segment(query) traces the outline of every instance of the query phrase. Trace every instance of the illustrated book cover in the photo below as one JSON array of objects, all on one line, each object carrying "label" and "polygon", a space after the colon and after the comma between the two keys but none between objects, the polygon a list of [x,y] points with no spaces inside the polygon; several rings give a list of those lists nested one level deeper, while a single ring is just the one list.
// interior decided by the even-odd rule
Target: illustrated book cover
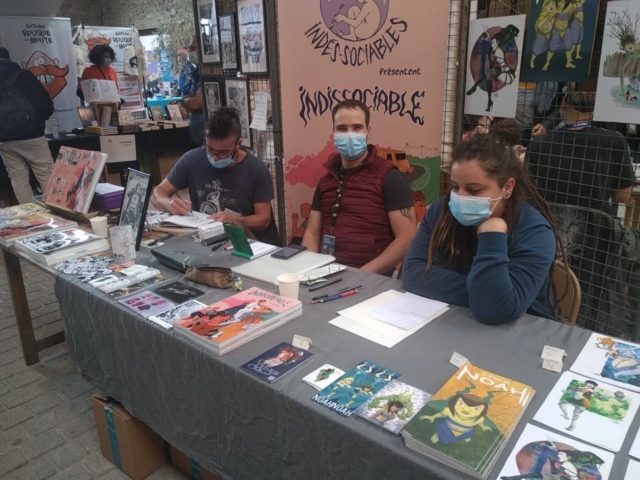
[{"label": "illustrated book cover", "polygon": [[158,313],[147,318],[155,323],[156,323],[164,328],[169,329],[173,327],[174,320],[190,314],[207,306],[206,305],[195,300],[189,300],[185,302]]},{"label": "illustrated book cover", "polygon": [[432,396],[421,390],[406,384],[397,380],[393,380],[375,395],[356,410],[356,415],[371,423],[392,433],[398,435],[402,429],[422,408]]},{"label": "illustrated book cover", "polygon": [[408,447],[476,478],[486,478],[508,439],[535,393],[530,386],[465,363],[445,384],[405,427],[402,434]]},{"label": "illustrated book cover", "polygon": [[181,282],[174,282],[167,285],[154,289],[155,293],[177,304],[183,303],[205,294],[204,292],[198,289],[185,284]]},{"label": "illustrated book cover", "polygon": [[41,206],[34,203],[26,203],[0,209],[0,219],[14,218],[33,213],[43,211],[44,207]]},{"label": "illustrated book cover", "polygon": [[301,302],[286,298],[254,287],[174,321],[174,327],[177,331],[190,337],[210,349],[215,353],[221,355],[274,328],[302,314],[302,307]]},{"label": "illustrated book cover", "polygon": [[119,300],[119,303],[139,314],[145,317],[147,317],[167,309],[175,306],[172,302],[160,297],[152,292],[142,292]]},{"label": "illustrated book cover", "polygon": [[84,214],[88,213],[94,192],[107,159],[107,155],[101,152],[82,150],[64,146],[60,150],[48,182],[43,191],[43,202],[48,205]]},{"label": "illustrated book cover", "polygon": [[283,342],[241,366],[242,369],[257,377],[270,383],[273,383],[312,358],[313,354],[306,350],[295,347],[287,342]]},{"label": "illustrated book cover", "polygon": [[113,291],[105,292],[109,298],[114,299],[118,299],[132,294],[140,291],[148,287],[152,286],[157,285],[167,280],[166,276],[160,274],[153,277],[130,285],[124,286]]},{"label": "illustrated book cover", "polygon": [[348,371],[336,381],[316,394],[311,400],[332,410],[345,417],[349,417],[363,404],[369,400],[391,381],[398,378],[401,374],[389,368],[377,364],[368,360],[364,360]]},{"label": "illustrated book cover", "polygon": [[340,378],[345,372],[329,364],[326,364],[315,370],[301,380],[319,391],[330,385]]},{"label": "illustrated book cover", "polygon": [[44,211],[36,211],[19,216],[7,217],[0,216],[0,244],[5,245],[10,245],[16,240],[20,238],[26,238],[46,232],[53,232],[78,227],[76,222],[64,219]]},{"label": "illustrated book cover", "polygon": [[614,460],[614,454],[595,447],[527,423],[497,478],[502,480],[541,479],[574,480],[608,480]]},{"label": "illustrated book cover", "polygon": [[72,229],[41,234],[27,238],[17,239],[14,244],[16,248],[37,261],[44,264],[49,265],[68,259],[108,250],[109,246],[107,240],[85,231],[78,229]]},{"label": "illustrated book cover", "polygon": [[615,386],[636,392],[640,392],[640,345],[596,333],[592,334],[570,369],[572,371]]},{"label": "illustrated book cover", "polygon": [[620,450],[640,404],[640,394],[621,389],[571,372],[564,372],[534,417],[533,420],[587,442],[615,452]]}]

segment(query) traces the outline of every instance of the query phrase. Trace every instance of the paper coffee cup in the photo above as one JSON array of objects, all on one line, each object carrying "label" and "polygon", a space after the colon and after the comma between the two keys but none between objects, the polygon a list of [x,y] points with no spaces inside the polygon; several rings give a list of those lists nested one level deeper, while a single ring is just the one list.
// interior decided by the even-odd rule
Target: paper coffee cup
[{"label": "paper coffee cup", "polygon": [[286,297],[288,298],[297,300],[299,295],[300,278],[298,274],[290,273],[282,274],[277,277],[279,289],[280,296]]},{"label": "paper coffee cup", "polygon": [[98,217],[91,218],[90,221],[92,228],[94,234],[99,236],[103,238],[107,238],[108,232],[107,217],[101,216],[96,216]]}]

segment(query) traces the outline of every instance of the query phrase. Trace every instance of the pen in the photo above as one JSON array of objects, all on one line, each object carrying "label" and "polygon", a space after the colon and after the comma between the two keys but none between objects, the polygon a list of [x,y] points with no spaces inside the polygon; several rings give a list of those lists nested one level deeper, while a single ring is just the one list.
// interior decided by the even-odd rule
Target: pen
[{"label": "pen", "polygon": [[362,285],[358,286],[352,287],[348,287],[331,292],[327,294],[318,296],[313,298],[312,300],[319,300],[326,297],[332,296],[353,290],[358,290],[362,288]]},{"label": "pen", "polygon": [[211,250],[215,252],[216,251],[226,243],[228,242],[225,240],[223,241],[218,243],[213,246]]},{"label": "pen", "polygon": [[172,237],[174,235],[168,234],[164,236],[154,240],[147,245],[149,246],[153,246],[160,242],[168,239]]},{"label": "pen", "polygon": [[311,288],[310,287],[309,292],[313,292],[326,287],[329,286],[333,285],[342,281],[342,278],[338,278],[333,280]]},{"label": "pen", "polygon": [[313,304],[324,303],[335,300],[345,297],[357,294],[360,290],[355,289],[338,294],[319,299],[320,300],[314,300],[310,303]]}]

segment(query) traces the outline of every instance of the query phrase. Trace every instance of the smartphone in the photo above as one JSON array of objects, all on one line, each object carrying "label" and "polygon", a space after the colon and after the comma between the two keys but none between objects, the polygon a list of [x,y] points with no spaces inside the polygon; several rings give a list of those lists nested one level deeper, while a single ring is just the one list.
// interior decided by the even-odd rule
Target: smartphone
[{"label": "smartphone", "polygon": [[281,249],[272,254],[271,256],[277,258],[285,260],[290,258],[306,250],[307,247],[295,245],[292,245]]}]

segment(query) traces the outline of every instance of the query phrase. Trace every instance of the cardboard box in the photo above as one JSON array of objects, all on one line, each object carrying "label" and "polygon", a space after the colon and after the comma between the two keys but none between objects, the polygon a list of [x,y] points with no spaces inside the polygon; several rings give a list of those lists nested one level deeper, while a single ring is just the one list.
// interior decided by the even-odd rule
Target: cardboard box
[{"label": "cardboard box", "polygon": [[92,398],[92,404],[101,450],[105,458],[112,462],[124,473],[134,480],[142,480],[152,473],[166,462],[166,456],[163,439],[141,421],[131,416],[120,404],[101,394],[94,394]]},{"label": "cardboard box", "polygon": [[190,458],[185,454],[181,452],[173,446],[169,446],[171,463],[180,470],[191,478],[198,480],[223,480],[222,477],[209,471],[204,468],[195,460]]}]

